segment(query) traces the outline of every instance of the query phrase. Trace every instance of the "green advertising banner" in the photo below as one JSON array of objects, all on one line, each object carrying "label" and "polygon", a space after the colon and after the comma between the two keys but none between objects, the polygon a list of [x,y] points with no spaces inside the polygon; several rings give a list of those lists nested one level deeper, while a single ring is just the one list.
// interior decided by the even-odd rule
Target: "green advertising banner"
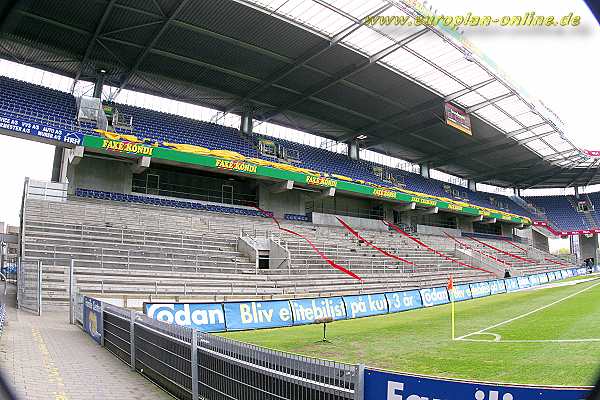
[{"label": "green advertising banner", "polygon": [[429,207],[437,207],[442,210],[476,216],[482,215],[488,218],[497,218],[498,220],[521,224],[530,224],[531,222],[528,218],[508,215],[498,212],[483,210],[474,206],[464,206],[424,196],[400,192],[396,190],[372,186],[335,178],[281,169],[270,166],[258,165],[244,160],[226,159],[210,155],[198,154],[161,147],[157,147],[141,143],[135,143],[109,139],[97,136],[85,135],[83,143],[86,148],[117,152],[141,156],[145,156],[209,168],[283,180],[290,180],[300,184],[326,188],[333,187],[337,190],[364,195],[371,197],[408,203],[412,202]]}]

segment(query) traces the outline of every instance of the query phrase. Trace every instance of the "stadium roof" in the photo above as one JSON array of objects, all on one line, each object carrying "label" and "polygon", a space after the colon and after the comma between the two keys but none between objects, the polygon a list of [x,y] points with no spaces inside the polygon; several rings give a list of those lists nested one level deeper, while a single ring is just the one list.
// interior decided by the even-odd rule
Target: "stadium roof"
[{"label": "stadium roof", "polygon": [[[100,70],[106,71],[106,85],[142,91],[236,113],[252,107],[256,119],[276,123],[344,142],[366,134],[365,145],[372,150],[422,164],[475,181],[522,188],[579,186],[600,183],[600,158],[589,157],[564,136],[559,119],[541,103],[530,100],[497,72],[488,59],[454,33],[435,27],[372,26],[365,24],[366,16],[389,15],[414,17],[420,12],[398,0],[203,0],[89,0],[83,8],[80,0],[11,0],[0,11],[0,57],[83,80],[94,80]],[[451,102],[467,110],[471,116],[473,136],[463,134],[444,123],[444,102]]]}]

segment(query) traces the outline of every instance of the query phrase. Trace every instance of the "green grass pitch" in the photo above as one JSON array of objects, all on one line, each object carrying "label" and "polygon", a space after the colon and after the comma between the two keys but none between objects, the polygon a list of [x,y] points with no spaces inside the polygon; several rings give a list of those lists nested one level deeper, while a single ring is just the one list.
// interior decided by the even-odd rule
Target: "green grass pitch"
[{"label": "green grass pitch", "polygon": [[600,279],[575,285],[497,295],[485,298],[456,303],[456,334],[459,338],[506,321],[508,322],[477,335],[466,336],[464,340],[451,340],[450,305],[352,320],[339,321],[329,324],[327,330],[330,343],[319,342],[322,336],[322,326],[314,325],[274,329],[227,333],[222,335],[238,340],[288,352],[351,363],[363,363],[368,366],[401,372],[408,372],[467,379],[528,384],[563,385],[591,385],[600,370]]}]

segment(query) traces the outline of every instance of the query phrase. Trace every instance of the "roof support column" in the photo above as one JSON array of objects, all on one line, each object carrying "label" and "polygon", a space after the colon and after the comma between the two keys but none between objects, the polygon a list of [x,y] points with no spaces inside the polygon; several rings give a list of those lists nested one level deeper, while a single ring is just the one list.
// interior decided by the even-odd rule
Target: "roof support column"
[{"label": "roof support column", "polygon": [[105,77],[105,72],[106,71],[102,70],[97,72],[97,75],[94,87],[93,97],[101,99]]},{"label": "roof support column", "polygon": [[353,140],[348,143],[348,157],[353,160],[359,160],[360,158],[360,150],[359,141],[357,140]]},{"label": "roof support column", "polygon": [[477,190],[476,186],[477,184],[477,182],[471,179],[469,179],[468,182],[468,189],[469,189],[474,192],[478,191]]},{"label": "roof support column", "polygon": [[253,126],[254,110],[250,104],[246,104],[243,108],[241,119],[240,131],[245,135],[250,135],[253,131]]},{"label": "roof support column", "polygon": [[430,170],[428,162],[427,164],[421,164],[419,165],[420,169],[420,173],[423,177],[428,178],[430,178]]}]

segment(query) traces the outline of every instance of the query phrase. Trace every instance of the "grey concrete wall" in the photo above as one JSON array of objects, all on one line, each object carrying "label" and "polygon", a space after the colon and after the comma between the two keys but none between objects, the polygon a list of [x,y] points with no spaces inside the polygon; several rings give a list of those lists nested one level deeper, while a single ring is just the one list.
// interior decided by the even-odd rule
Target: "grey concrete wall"
[{"label": "grey concrete wall", "polygon": [[67,177],[69,182],[69,194],[74,194],[76,188],[84,188],[107,191],[130,194],[132,189],[132,178],[133,174],[130,167],[130,163],[114,160],[84,156],[78,165],[69,165],[67,173]]},{"label": "grey concrete wall", "polygon": [[532,230],[532,245],[536,248],[544,251],[549,252],[549,242],[547,237],[538,232],[534,230]]},{"label": "grey concrete wall", "polygon": [[502,236],[511,237],[513,236],[513,229],[514,225],[505,223],[501,223],[501,234]]},{"label": "grey concrete wall", "polygon": [[588,238],[584,235],[579,235],[579,239],[581,255],[582,260],[591,257],[596,258],[596,249],[598,249],[598,235],[594,234],[593,236]]},{"label": "grey concrete wall", "polygon": [[298,190],[292,190],[279,193],[272,193],[269,189],[272,184],[261,183],[258,188],[259,206],[264,210],[272,211],[276,217],[281,218],[286,213],[304,215],[306,211],[305,208],[305,203],[308,197],[307,192],[303,192]]},{"label": "grey concrete wall", "polygon": [[515,231],[516,235],[523,239],[528,243],[532,243],[532,240],[533,230],[530,226],[526,228],[520,229],[516,229]]},{"label": "grey concrete wall", "polygon": [[457,217],[457,228],[464,232],[471,233],[473,232],[473,221],[472,223],[473,217],[471,216],[462,216],[462,215]]},{"label": "grey concrete wall", "polygon": [[[345,216],[339,216],[349,225],[355,229],[365,229],[381,231],[387,231],[388,229],[381,221],[373,219],[369,219]],[[341,227],[340,223],[337,221],[336,216],[331,214],[316,213],[312,212],[312,221],[314,225],[328,226],[332,226]]]},{"label": "grey concrete wall", "polygon": [[417,232],[420,234],[428,235],[445,236],[444,233],[448,233],[450,235],[454,237],[460,237],[462,232],[458,229],[445,228],[425,225],[420,225],[420,223],[417,227]]}]

